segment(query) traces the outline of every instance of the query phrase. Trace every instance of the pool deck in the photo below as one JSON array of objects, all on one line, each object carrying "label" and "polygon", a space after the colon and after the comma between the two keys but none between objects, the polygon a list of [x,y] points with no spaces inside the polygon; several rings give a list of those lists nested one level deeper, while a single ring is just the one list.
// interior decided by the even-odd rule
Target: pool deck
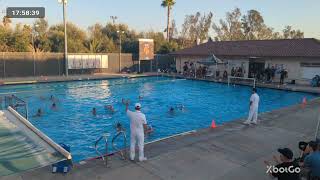
[{"label": "pool deck", "polygon": [[320,98],[308,102],[307,106],[303,108],[299,105],[281,109],[265,113],[259,116],[259,125],[255,126],[246,126],[241,123],[243,120],[234,121],[213,129],[204,129],[192,134],[171,138],[146,145],[146,154],[149,159],[145,162],[136,162],[134,163],[120,160],[117,156],[112,156],[111,161],[111,167],[106,168],[101,160],[95,160],[87,161],[84,165],[77,164],[71,172],[64,175],[50,173],[50,166],[16,175],[3,177],[0,180],[57,180],[73,179],[80,180],[99,179],[136,180],[166,180],[170,179],[179,180],[225,180],[241,179],[246,180],[268,180],[270,179],[266,173],[266,168],[263,162],[265,160],[272,160],[272,155],[276,155],[277,148],[282,147],[291,147],[295,152],[295,156],[298,156],[298,142],[304,140],[309,140],[313,139],[319,113],[320,103]]},{"label": "pool deck", "polygon": [[[138,77],[159,76],[166,76],[170,77],[187,78],[183,76],[175,74],[150,73],[140,74],[111,74],[109,73],[103,74],[99,74],[89,75],[80,75],[58,76],[49,76],[27,77],[20,77],[0,79],[0,86],[3,85],[29,84],[38,83],[58,82],[69,81],[76,81],[93,80],[97,80],[117,78],[127,77],[130,78]],[[305,92],[312,93],[316,93],[320,94],[320,87],[314,87],[303,85],[294,85],[288,84],[284,85],[280,85],[277,83],[272,83],[268,84],[262,83],[257,83],[256,86],[258,87],[262,87],[276,89]],[[221,80],[221,81],[213,79],[186,78],[192,80],[197,80],[214,82],[223,83],[227,83],[227,81]],[[237,83],[243,85],[249,85],[246,83]]]},{"label": "pool deck", "polygon": [[94,80],[107,79],[117,78],[126,77],[140,77],[147,76],[149,75],[139,74],[109,74],[111,73],[105,74],[103,74],[99,73],[101,74],[87,75],[80,75],[60,76],[46,76],[26,77],[11,77],[5,78],[0,79],[0,85],[8,85],[27,84],[42,83],[55,82],[74,81]]},{"label": "pool deck", "polygon": [[[267,88],[284,90],[293,91],[303,92],[320,94],[320,87],[311,87],[310,85],[294,84],[296,85],[291,84],[287,84],[279,85],[279,83],[278,82],[270,83],[265,83],[257,82],[256,85],[258,87]],[[195,78],[185,77],[181,75],[175,74],[159,74],[161,75],[171,77],[179,78],[183,78],[193,80],[207,81],[212,82],[223,83],[227,84],[228,83],[227,80],[219,80],[211,78]],[[247,85],[252,86],[253,83],[236,82],[235,84],[243,85]],[[154,73],[150,73],[151,75],[155,75]]]}]

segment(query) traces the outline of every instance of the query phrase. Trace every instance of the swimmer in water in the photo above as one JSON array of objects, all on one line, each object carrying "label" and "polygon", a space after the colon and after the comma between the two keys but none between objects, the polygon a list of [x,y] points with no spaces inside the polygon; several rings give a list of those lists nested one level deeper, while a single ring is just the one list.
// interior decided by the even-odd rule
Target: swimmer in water
[{"label": "swimmer in water", "polygon": [[174,115],[175,113],[175,109],[172,107],[170,107],[168,112],[170,115]]},{"label": "swimmer in water", "polygon": [[123,97],[122,99],[122,103],[123,105],[130,104],[130,100],[128,99],[129,100],[125,100]]},{"label": "swimmer in water", "polygon": [[43,113],[41,109],[40,107],[37,111],[37,113],[33,116],[36,117],[40,117],[44,114]]},{"label": "swimmer in water", "polygon": [[57,110],[57,108],[56,103],[53,103],[51,107],[52,110]]},{"label": "swimmer in water", "polygon": [[177,104],[177,108],[181,111],[185,111],[185,106],[183,104],[179,104],[178,106]]},{"label": "swimmer in water", "polygon": [[40,96],[39,99],[41,100],[45,100],[47,99],[43,96]]},{"label": "swimmer in water", "polygon": [[98,115],[97,114],[96,108],[93,108],[92,111],[92,115],[94,116]]},{"label": "swimmer in water", "polygon": [[58,100],[58,98],[55,98],[52,94],[49,99],[53,102],[57,102]]},{"label": "swimmer in water", "polygon": [[111,105],[106,105],[105,108],[107,110],[111,113],[115,113],[115,110],[113,106]]},{"label": "swimmer in water", "polygon": [[143,99],[143,96],[139,96],[138,99],[141,100]]}]

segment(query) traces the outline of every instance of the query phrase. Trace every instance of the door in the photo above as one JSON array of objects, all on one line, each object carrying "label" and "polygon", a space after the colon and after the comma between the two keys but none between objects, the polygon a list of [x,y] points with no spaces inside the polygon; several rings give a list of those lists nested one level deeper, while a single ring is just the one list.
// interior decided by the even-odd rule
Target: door
[{"label": "door", "polygon": [[265,68],[265,62],[263,61],[249,60],[249,73],[248,77],[252,78],[257,76],[260,73],[264,72]]}]

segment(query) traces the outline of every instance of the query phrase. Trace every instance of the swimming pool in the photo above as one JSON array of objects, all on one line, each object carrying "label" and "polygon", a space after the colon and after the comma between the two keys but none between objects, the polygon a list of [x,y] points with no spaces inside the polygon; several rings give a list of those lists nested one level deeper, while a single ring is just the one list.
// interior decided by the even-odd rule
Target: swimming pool
[{"label": "swimming pool", "polygon": [[[196,81],[181,79],[174,79],[162,77],[145,77],[147,78],[118,79],[52,83],[9,86],[4,86],[0,88],[0,93],[14,93],[28,102],[30,122],[58,143],[62,142],[71,146],[72,153],[73,157],[76,162],[91,157],[97,156],[94,149],[94,143],[105,132],[115,133],[114,122],[120,121],[129,131],[129,122],[125,114],[125,108],[121,101],[122,98],[131,99],[131,104],[130,109],[133,110],[133,103],[139,101],[138,97],[141,96],[142,111],[146,114],[148,122],[155,128],[155,132],[145,140],[150,141],[187,131],[209,127],[213,118],[218,125],[230,121],[247,116],[248,112],[248,100],[251,94],[251,87],[245,86],[229,86],[225,84],[201,81]],[[259,112],[265,112],[300,103],[304,96],[309,100],[318,96],[313,94],[258,88],[258,93],[261,99]],[[57,110],[51,110],[50,107],[52,103],[48,98],[52,95],[58,99],[57,106]],[[174,114],[169,114],[168,111],[171,106],[182,105],[186,106],[184,110],[176,110]],[[112,104],[116,110],[115,114],[111,114],[103,108],[108,104]],[[44,111],[44,117],[32,117],[36,112],[38,108],[42,108]],[[92,107],[97,107],[97,115],[96,117],[91,114]]]}]

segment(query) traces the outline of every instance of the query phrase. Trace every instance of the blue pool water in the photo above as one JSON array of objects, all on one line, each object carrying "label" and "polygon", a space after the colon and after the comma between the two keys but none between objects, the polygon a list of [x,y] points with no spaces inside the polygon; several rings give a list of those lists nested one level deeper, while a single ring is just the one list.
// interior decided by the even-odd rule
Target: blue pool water
[{"label": "blue pool water", "polygon": [[[69,82],[10,86],[5,86],[0,88],[0,93],[14,93],[28,102],[30,118],[30,121],[37,127],[58,143],[63,142],[71,146],[72,154],[75,161],[79,161],[91,157],[97,156],[94,149],[94,143],[103,133],[108,132],[115,133],[114,123],[119,121],[124,125],[126,129],[129,129],[129,122],[125,114],[125,107],[121,103],[122,98],[130,99],[132,103],[130,108],[133,109],[133,103],[138,101],[139,96],[144,97],[141,101],[142,107],[142,111],[146,114],[148,122],[152,124],[155,129],[154,133],[145,140],[150,141],[191,130],[205,128],[210,126],[212,119],[215,119],[217,124],[221,124],[236,119],[247,116],[248,112],[248,100],[251,94],[251,87],[243,86],[228,86],[224,84],[200,81],[195,81],[180,79],[175,79],[156,77],[147,77],[149,78],[116,79],[93,81]],[[265,112],[300,103],[304,96],[309,100],[317,96],[313,94],[301,93],[259,88],[258,93],[261,99],[259,112]],[[177,110],[173,116],[168,113],[169,107],[178,105],[182,103],[185,107],[184,111]],[[52,102],[48,99],[52,95],[60,100],[57,102],[58,110],[54,111],[50,109]],[[116,114],[109,114],[103,107],[109,104],[115,105]],[[43,117],[32,117],[38,108],[43,108],[45,113]],[[98,115],[95,117],[90,113],[93,107],[97,108]],[[48,98],[47,100],[39,99],[40,96]]]}]

